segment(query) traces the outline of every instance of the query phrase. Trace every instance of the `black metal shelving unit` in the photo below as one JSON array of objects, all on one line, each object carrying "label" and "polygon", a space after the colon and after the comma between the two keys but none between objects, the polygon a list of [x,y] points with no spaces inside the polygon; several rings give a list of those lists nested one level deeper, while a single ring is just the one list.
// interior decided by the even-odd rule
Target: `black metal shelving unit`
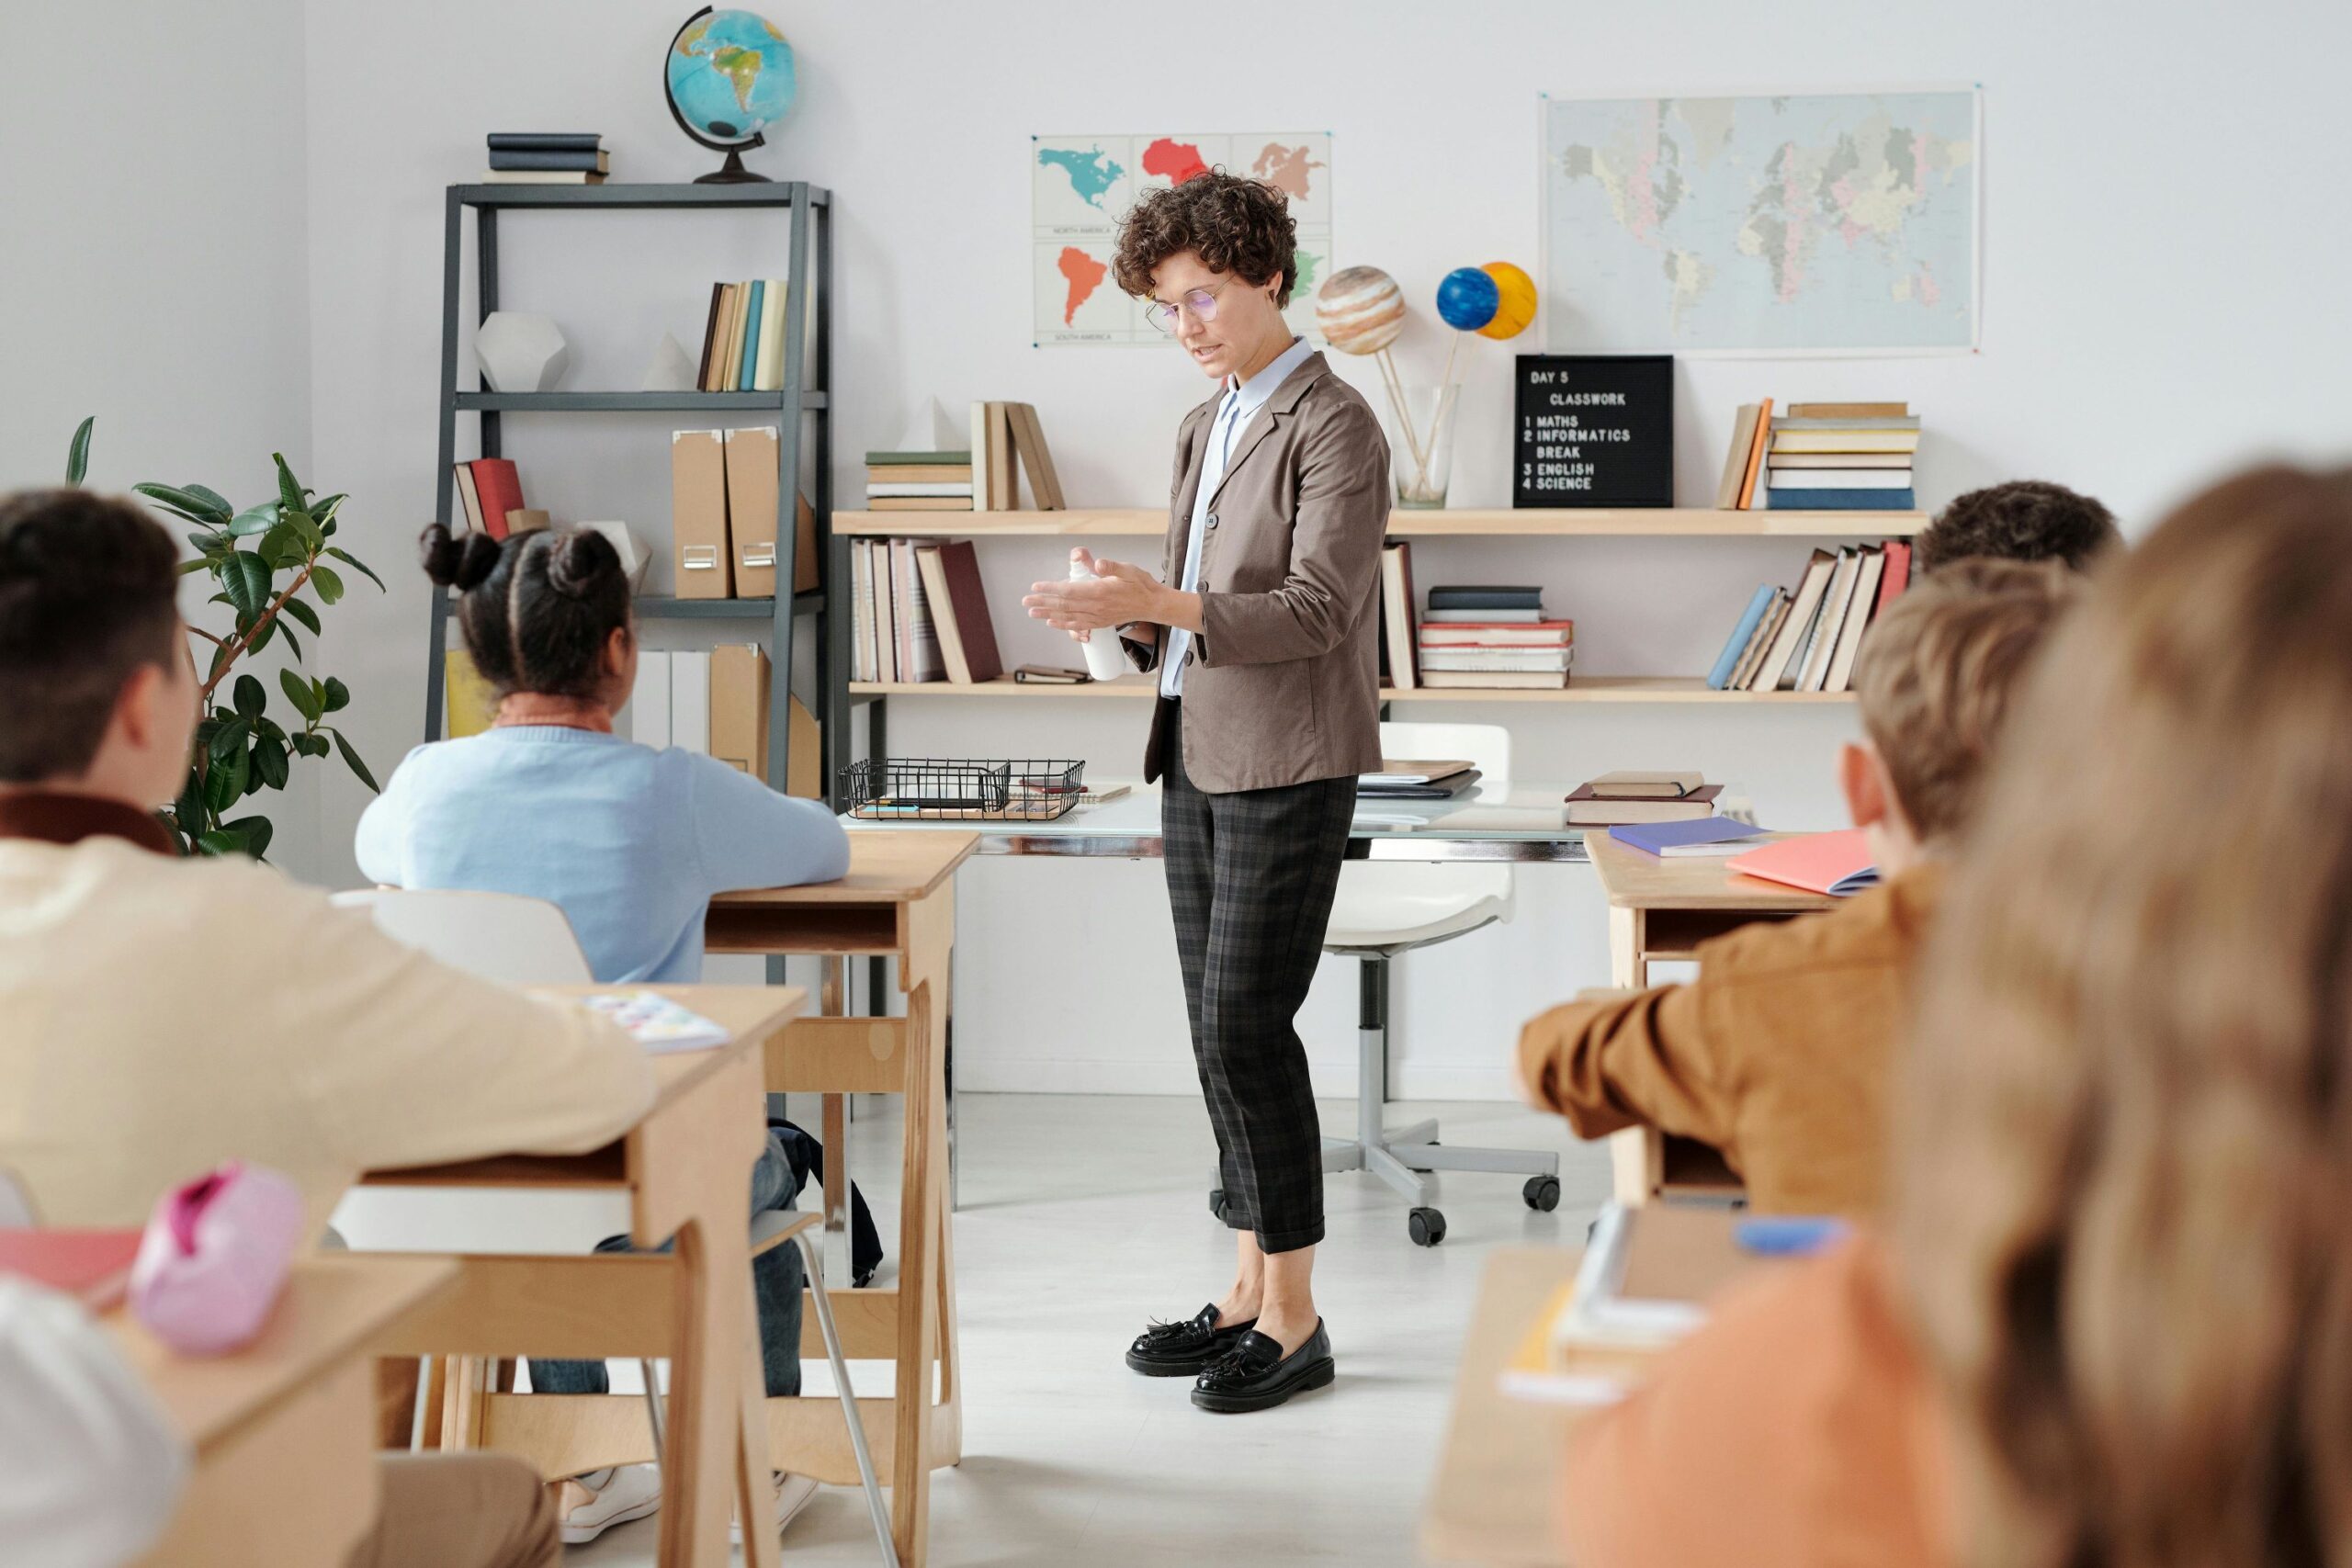
[{"label": "black metal shelving unit", "polygon": [[[503,415],[639,412],[707,415],[776,414],[779,477],[776,545],[779,581],[791,582],[797,556],[797,496],[808,496],[821,569],[838,584],[845,569],[846,546],[837,553],[831,533],[830,363],[831,285],[831,193],[800,181],[733,185],[452,186],[447,191],[436,520],[447,527],[453,514],[458,416],[480,415],[481,457],[503,457]],[[813,289],[807,307],[788,311],[784,347],[785,384],[780,390],[720,393],[659,391],[502,393],[458,386],[464,213],[474,210],[478,294],[476,324],[499,308],[498,218],[515,209],[783,209],[789,214],[786,276],[794,288]],[[794,629],[798,615],[815,615],[820,773],[829,800],[837,795],[848,730],[846,615],[833,612],[824,588],[760,599],[701,600],[648,597],[637,601],[644,619],[722,619],[768,622],[772,680],[768,783],[782,791],[788,776]],[[449,597],[435,593],[430,616],[424,739],[438,739],[442,725]],[[802,413],[813,415],[812,433],[804,440]]]}]

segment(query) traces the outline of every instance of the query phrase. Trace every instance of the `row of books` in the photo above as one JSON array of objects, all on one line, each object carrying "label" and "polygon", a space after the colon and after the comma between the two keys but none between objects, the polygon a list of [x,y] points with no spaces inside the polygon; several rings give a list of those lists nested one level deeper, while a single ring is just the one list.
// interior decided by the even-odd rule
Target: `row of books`
[{"label": "row of books", "polygon": [[588,133],[492,133],[487,136],[488,165],[483,181],[495,184],[603,185],[609,172],[609,153],[602,146],[602,135]]},{"label": "row of books", "polygon": [[706,392],[778,390],[782,388],[786,326],[793,292],[786,278],[770,278],[713,284],[697,377],[697,389]]},{"label": "row of books", "polygon": [[852,546],[852,676],[862,682],[984,683],[999,680],[1004,671],[972,542],[859,538]]},{"label": "row of books", "polygon": [[[616,717],[616,732],[659,750],[673,747],[709,755],[764,780],[768,776],[773,668],[765,649],[755,644],[727,644],[709,650],[641,651],[630,697]],[[445,654],[446,730],[450,739],[482,733],[495,722],[498,698],[462,646],[451,646]],[[814,717],[795,698],[791,712],[789,793],[814,798],[820,792],[820,756]]]},{"label": "row of books", "polygon": [[1921,422],[1900,402],[1798,403],[1776,419],[1771,399],[1740,407],[1715,501],[1718,510],[1912,510],[1916,507],[1915,463]]},{"label": "row of books", "polygon": [[[673,533],[677,597],[688,599],[772,598],[776,591],[777,522],[780,490],[778,426],[672,433]],[[813,512],[805,497],[797,497],[795,592],[813,591],[820,582]]]},{"label": "row of books", "polygon": [[512,459],[485,457],[453,464],[453,473],[458,506],[451,521],[461,525],[461,530],[484,533],[503,541],[513,534],[547,526],[549,519],[545,512],[532,512],[526,507],[516,467]]},{"label": "row of books", "polygon": [[962,450],[868,451],[867,505],[873,511],[1012,511],[1020,507],[1020,477],[1024,470],[1038,510],[1065,510],[1066,503],[1036,409],[1023,402],[983,400],[971,404],[971,447]]},{"label": "row of books", "polygon": [[1510,585],[1448,585],[1430,588],[1426,613],[1419,610],[1413,582],[1409,543],[1398,542],[1383,547],[1381,679],[1398,689],[1559,689],[1567,686],[1574,651],[1574,623],[1546,618],[1540,587]]},{"label": "row of books", "polygon": [[1787,589],[1759,584],[1707,677],[1711,690],[1841,692],[1849,690],[1852,671],[1869,626],[1904,592],[1909,581],[1911,545],[1899,539],[1874,545],[1815,550],[1798,581]]}]

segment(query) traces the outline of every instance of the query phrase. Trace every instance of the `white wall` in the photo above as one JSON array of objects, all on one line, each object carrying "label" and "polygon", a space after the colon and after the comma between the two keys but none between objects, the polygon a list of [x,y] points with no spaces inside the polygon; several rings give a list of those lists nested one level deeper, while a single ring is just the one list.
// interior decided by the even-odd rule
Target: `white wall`
[{"label": "white wall", "polygon": [[[1270,11],[1159,12],[1077,5],[768,6],[798,50],[801,107],[754,167],[837,192],[836,495],[858,494],[862,450],[891,440],[918,399],[1023,398],[1040,407],[1068,491],[1084,504],[1150,504],[1160,495],[1174,422],[1206,389],[1172,352],[1029,346],[1027,138],[1034,132],[1304,125],[1332,131],[1339,257],[1387,267],[1419,302],[1451,266],[1504,257],[1536,268],[1536,95],[1984,83],[1986,95],[1984,352],[1976,356],[1900,362],[1685,361],[1678,382],[1679,485],[1688,499],[1710,494],[1734,405],[1754,398],[1907,397],[1925,414],[1924,502],[2006,477],[2050,476],[2102,494],[2137,527],[2187,484],[2255,450],[2341,451],[2348,321],[2335,275],[2352,244],[2331,117],[2352,31],[2343,7],[2277,3],[2239,8],[2222,27],[2203,6],[1982,4],[1403,5],[1312,0]],[[628,0],[365,6],[311,4],[308,85],[311,412],[318,469],[356,497],[345,514],[396,592],[339,618],[334,659],[360,696],[354,723],[370,755],[388,761],[420,731],[424,596],[407,553],[433,505],[443,186],[479,173],[485,130],[548,127],[605,132],[618,179],[688,178],[716,163],[675,132],[655,91],[655,60],[683,8]],[[1192,1080],[1156,867],[995,861],[965,874],[958,996],[961,1083],[972,1088],[1186,1089]],[[710,278],[770,272],[782,231],[758,220],[517,216],[503,230],[507,304],[555,312],[575,343],[574,387],[628,386],[662,329],[697,342]],[[1607,672],[1701,670],[1755,583],[1786,577],[1802,550],[1742,541],[1465,543],[1422,551],[1421,579],[1530,577],[1579,626],[1579,663]],[[1586,870],[1526,868],[1516,924],[1405,960],[1396,1001],[1405,1092],[1498,1093],[1504,1048],[1525,1014],[1606,975],[1602,919]],[[1524,776],[1573,780],[1609,765],[1690,764],[1746,784],[1774,826],[1833,826],[1829,760],[1852,721],[1843,710],[1462,706],[1461,716],[1513,722]],[[667,518],[664,423],[653,415],[508,425],[529,494],[566,517]],[[894,753],[1030,750],[1083,755],[1099,775],[1136,770],[1141,707],[922,699],[893,703]],[[1454,501],[1505,504],[1506,353],[1479,344],[1470,360]],[[1302,1024],[1333,1089],[1351,1084],[1352,976],[1327,971]],[[1010,621],[1019,584],[1053,567],[1046,546],[992,546],[989,581],[1010,659],[1047,657],[1051,642]],[[345,876],[360,791],[332,782],[320,853]],[[1424,318],[1397,353],[1430,375],[1444,344]]]},{"label": "white wall", "polygon": [[[97,416],[88,484],[119,491],[138,481],[204,482],[245,503],[276,494],[274,450],[304,472],[311,452],[308,325],[303,9],[299,0],[244,0],[226,8],[134,0],[98,12],[13,0],[0,7],[0,57],[8,73],[0,106],[0,489],[60,482],[68,439],[85,414]],[[303,762],[288,794],[263,797],[278,831],[271,857],[299,874],[319,874],[318,763]],[[189,613],[219,617],[191,591]]]}]

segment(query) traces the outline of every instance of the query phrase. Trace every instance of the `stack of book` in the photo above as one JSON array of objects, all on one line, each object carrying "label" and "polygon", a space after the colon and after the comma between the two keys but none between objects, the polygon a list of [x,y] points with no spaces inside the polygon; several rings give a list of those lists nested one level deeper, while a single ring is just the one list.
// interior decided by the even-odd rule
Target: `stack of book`
[{"label": "stack of book", "polygon": [[1451,586],[1432,588],[1418,633],[1417,661],[1419,683],[1436,689],[1562,689],[1568,684],[1574,641],[1573,622],[1545,619],[1539,586]]},{"label": "stack of book", "polygon": [[503,458],[481,458],[452,465],[458,507],[453,509],[454,531],[484,533],[502,541],[513,533],[548,525],[545,513],[515,517],[526,511],[515,462]]},{"label": "stack of book", "polygon": [[1718,509],[1910,511],[1916,507],[1915,460],[1921,423],[1903,402],[1798,403],[1774,418],[1771,399],[1740,408],[1716,499]]},{"label": "stack of book", "polygon": [[484,183],[560,185],[602,185],[609,173],[609,154],[601,148],[601,135],[589,133],[492,133],[487,136],[489,164]]},{"label": "stack of book", "polygon": [[984,683],[999,680],[1004,672],[972,542],[858,538],[852,545],[852,678],[860,682]]},{"label": "stack of book", "polygon": [[1422,761],[1384,759],[1382,771],[1359,776],[1358,799],[1438,801],[1455,799],[1475,789],[1483,774],[1466,760]]},{"label": "stack of book", "polygon": [[974,468],[969,451],[868,451],[866,499],[869,511],[970,511],[974,509]]},{"label": "stack of book", "polygon": [[782,389],[786,314],[791,305],[791,288],[785,278],[713,284],[697,380],[698,389],[707,392],[771,391]]},{"label": "stack of book", "polygon": [[1580,786],[1566,798],[1565,823],[1573,826],[1609,826],[1690,821],[1712,818],[1723,785],[1706,784],[1696,771],[1620,771],[1600,775]]},{"label": "stack of book", "polygon": [[1786,589],[1759,584],[1724,644],[1706,681],[1711,690],[1839,692],[1850,690],[1851,674],[1867,628],[1908,585],[1911,545],[1893,539],[1875,545],[1844,547],[1835,553],[1816,548],[1796,583]]}]

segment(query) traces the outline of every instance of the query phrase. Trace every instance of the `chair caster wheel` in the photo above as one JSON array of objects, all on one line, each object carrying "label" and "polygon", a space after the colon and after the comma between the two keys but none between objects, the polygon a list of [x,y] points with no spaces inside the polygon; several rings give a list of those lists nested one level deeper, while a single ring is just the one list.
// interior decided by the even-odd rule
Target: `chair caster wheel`
[{"label": "chair caster wheel", "polygon": [[1523,1187],[1523,1200],[1530,1209],[1538,1212],[1548,1213],[1556,1209],[1561,1194],[1561,1186],[1557,1177],[1537,1176],[1529,1179]]},{"label": "chair caster wheel", "polygon": [[1210,1191],[1208,1198],[1210,1213],[1221,1222],[1226,1218],[1227,1208],[1225,1191],[1221,1189],[1215,1189]]},{"label": "chair caster wheel", "polygon": [[1434,1208],[1418,1207],[1408,1212],[1408,1228],[1411,1238],[1415,1245],[1426,1247],[1434,1246],[1442,1240],[1446,1233],[1446,1222],[1442,1213]]}]

